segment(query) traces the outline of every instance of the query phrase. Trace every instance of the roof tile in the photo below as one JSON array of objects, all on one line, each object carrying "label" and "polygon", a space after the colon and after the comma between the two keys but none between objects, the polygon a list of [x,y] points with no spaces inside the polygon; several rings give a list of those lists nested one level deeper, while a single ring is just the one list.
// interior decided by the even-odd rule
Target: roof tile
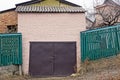
[{"label": "roof tile", "polygon": [[18,6],[16,9],[17,12],[29,13],[27,12],[31,13],[29,12],[42,13],[53,13],[51,12],[60,13],[67,13],[65,12],[70,13],[78,13],[85,12],[85,10],[81,7],[52,7],[48,6],[50,7],[40,6]]}]

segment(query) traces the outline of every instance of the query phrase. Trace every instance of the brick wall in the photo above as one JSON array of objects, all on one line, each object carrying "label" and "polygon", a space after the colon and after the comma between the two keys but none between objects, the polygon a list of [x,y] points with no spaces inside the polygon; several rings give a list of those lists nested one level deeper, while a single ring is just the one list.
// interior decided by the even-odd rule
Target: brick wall
[{"label": "brick wall", "polygon": [[0,13],[0,33],[6,33],[7,31],[7,25],[16,25],[17,23],[17,11],[16,13],[13,9],[13,11],[8,11]]}]

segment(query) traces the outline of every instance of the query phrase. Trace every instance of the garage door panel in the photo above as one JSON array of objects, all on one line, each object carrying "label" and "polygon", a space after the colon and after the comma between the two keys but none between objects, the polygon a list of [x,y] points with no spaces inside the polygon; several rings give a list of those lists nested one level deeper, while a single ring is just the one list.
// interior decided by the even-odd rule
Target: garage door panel
[{"label": "garage door panel", "polygon": [[53,45],[51,44],[45,43],[41,43],[33,42],[30,44],[31,48],[30,51],[31,49],[30,53],[31,51],[30,56],[31,54],[30,59],[30,70],[29,71],[32,76],[33,76],[42,75],[40,76],[45,75],[52,75],[53,73],[53,63],[51,62],[53,62],[51,58],[51,57],[53,54],[52,50],[51,52]]},{"label": "garage door panel", "polygon": [[69,42],[71,43],[67,42],[69,43],[56,43],[55,46],[55,54],[56,52],[55,57],[55,66],[54,70],[55,68],[54,72],[55,70],[54,74],[57,75],[69,75],[73,73],[74,73],[74,68],[76,60],[75,58],[76,54],[75,56],[76,52],[76,43],[72,42],[74,43]]}]

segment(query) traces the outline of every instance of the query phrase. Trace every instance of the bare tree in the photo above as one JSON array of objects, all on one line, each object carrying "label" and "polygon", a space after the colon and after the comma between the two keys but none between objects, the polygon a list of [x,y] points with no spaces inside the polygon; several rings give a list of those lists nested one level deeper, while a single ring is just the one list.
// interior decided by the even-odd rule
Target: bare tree
[{"label": "bare tree", "polygon": [[98,10],[98,14],[102,17],[103,23],[103,25],[107,25],[110,26],[116,24],[114,23],[118,23],[118,19],[120,18],[120,9],[116,7],[108,7],[110,8],[103,7],[102,9]]},{"label": "bare tree", "polygon": [[[120,16],[120,5],[116,5],[118,4],[114,5],[107,5],[97,6],[96,9],[97,15],[99,15],[99,19],[101,16],[101,22],[100,24],[96,23],[98,25],[95,27],[109,26],[114,25],[119,22]],[[96,22],[99,22],[100,22],[100,21],[97,21],[97,17],[96,20]]]},{"label": "bare tree", "polygon": [[120,0],[113,0],[116,2],[119,4],[120,4]]}]

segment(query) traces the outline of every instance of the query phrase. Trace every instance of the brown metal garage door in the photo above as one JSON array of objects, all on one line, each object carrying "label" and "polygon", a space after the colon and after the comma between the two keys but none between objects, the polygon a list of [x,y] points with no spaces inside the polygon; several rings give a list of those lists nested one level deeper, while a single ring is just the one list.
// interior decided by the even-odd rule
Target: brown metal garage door
[{"label": "brown metal garage door", "polygon": [[29,72],[31,76],[65,76],[70,75],[75,72],[74,69],[74,67],[76,63],[76,43],[74,42],[31,42],[30,45],[30,59]]}]

